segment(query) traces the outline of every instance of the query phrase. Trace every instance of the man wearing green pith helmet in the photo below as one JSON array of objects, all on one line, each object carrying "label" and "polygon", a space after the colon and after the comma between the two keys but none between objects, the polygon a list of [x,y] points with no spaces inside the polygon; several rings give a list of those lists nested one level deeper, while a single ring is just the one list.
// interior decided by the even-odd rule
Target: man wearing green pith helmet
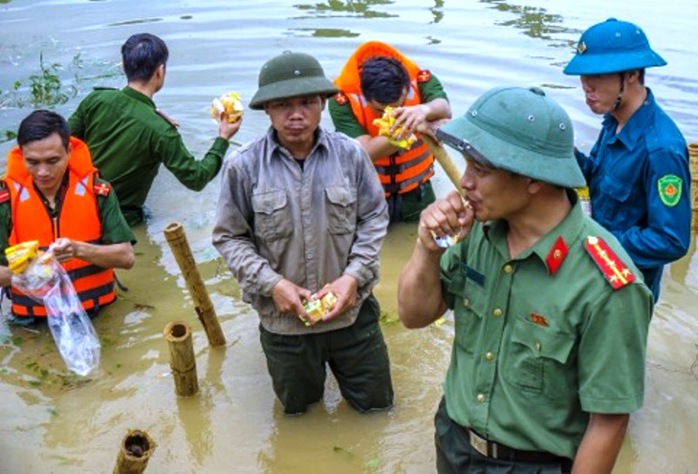
[{"label": "man wearing green pith helmet", "polygon": [[[259,87],[249,105],[251,109],[264,110],[271,120],[271,126],[266,134],[237,150],[224,164],[213,241],[240,284],[244,300],[252,304],[260,316],[260,337],[275,391],[287,414],[301,414],[323,397],[327,366],[332,370],[344,399],[360,412],[391,408],[393,395],[387,349],[379,325],[380,308],[372,290],[378,281],[380,247],[386,234],[389,218],[382,188],[369,157],[356,141],[342,134],[325,130],[318,125],[328,97],[338,91],[326,77],[317,59],[304,53],[285,52],[267,61],[259,73]],[[320,299],[330,291],[338,300],[321,321],[311,321],[303,305],[315,292]]]},{"label": "man wearing green pith helmet", "polygon": [[581,36],[574,56],[564,69],[565,74],[579,76],[588,107],[593,112],[604,116],[601,132],[589,155],[577,152],[577,159],[588,183],[592,217],[615,235],[641,271],[647,284],[651,288],[656,302],[658,298],[663,266],[686,255],[690,242],[691,207],[690,200],[690,176],[686,143],[677,126],[657,103],[651,90],[644,85],[646,68],[666,65],[666,61],[651,49],[645,33],[637,25],[612,18],[588,28]]},{"label": "man wearing green pith helmet", "polygon": [[[626,252],[612,234],[584,214],[573,190],[585,183],[573,154],[573,129],[566,112],[540,89],[511,87],[492,89],[479,98],[463,116],[436,130],[440,140],[462,152],[467,164],[461,183],[466,199],[454,192],[422,211],[415,248],[400,277],[398,290],[399,316],[409,329],[427,326],[451,309],[456,324],[451,360],[444,385],[444,396],[435,418],[436,465],[439,473],[611,473],[622,442],[630,413],[642,406],[646,341],[651,310],[652,296]],[[454,237],[446,250],[440,243],[443,236]]]}]

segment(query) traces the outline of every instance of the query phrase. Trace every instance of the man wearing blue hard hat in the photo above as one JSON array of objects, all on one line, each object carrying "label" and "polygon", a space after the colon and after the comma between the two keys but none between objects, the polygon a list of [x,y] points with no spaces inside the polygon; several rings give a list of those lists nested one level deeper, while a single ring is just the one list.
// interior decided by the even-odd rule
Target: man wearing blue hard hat
[{"label": "man wearing blue hard hat", "polygon": [[644,85],[645,68],[665,66],[667,62],[652,50],[642,29],[631,23],[611,18],[586,30],[579,40],[575,56],[564,69],[564,74],[580,76],[588,107],[595,113],[604,115],[601,132],[589,155],[576,151],[577,159],[588,183],[592,217],[615,235],[641,271],[657,302],[663,266],[684,256],[689,246],[691,217],[689,164],[686,142],[676,125],[657,103],[651,90]]}]

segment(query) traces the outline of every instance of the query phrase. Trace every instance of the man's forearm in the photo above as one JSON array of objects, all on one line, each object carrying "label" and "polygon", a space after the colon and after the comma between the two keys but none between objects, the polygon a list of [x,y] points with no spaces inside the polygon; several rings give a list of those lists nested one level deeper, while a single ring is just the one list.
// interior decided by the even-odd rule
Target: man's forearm
[{"label": "man's forearm", "polygon": [[442,296],[441,284],[439,274],[439,268],[440,254],[429,251],[418,241],[411,257],[401,274],[398,285],[398,310],[399,316],[404,325],[409,328],[416,328],[425,327],[442,315],[446,309]]},{"label": "man's forearm", "polygon": [[573,474],[610,474],[613,469],[627,429],[629,418],[628,414],[611,415],[599,414],[591,414],[587,428],[581,444],[574,459]]}]

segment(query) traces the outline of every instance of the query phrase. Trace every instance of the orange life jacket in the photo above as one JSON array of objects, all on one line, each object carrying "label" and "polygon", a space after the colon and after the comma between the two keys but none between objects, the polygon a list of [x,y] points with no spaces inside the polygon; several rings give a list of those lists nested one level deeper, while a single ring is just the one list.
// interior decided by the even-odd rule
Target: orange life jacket
[{"label": "orange life jacket", "polygon": [[[12,229],[9,238],[9,244],[14,245],[25,241],[38,240],[41,248],[45,249],[59,237],[99,244],[102,230],[95,191],[104,194],[104,183],[95,183],[96,170],[93,166],[87,144],[72,136],[70,142],[72,149],[67,167],[68,185],[59,215],[54,221],[50,216],[33,184],[31,176],[25,167],[21,151],[18,147],[13,148],[8,155],[5,179],[11,200]],[[68,274],[84,309],[88,310],[109,304],[115,300],[113,269],[101,267],[80,259],[75,258],[61,264]],[[12,286],[12,313],[18,316],[46,316],[46,307]]]},{"label": "orange life jacket", "polygon": [[[334,97],[340,105],[349,102],[355,117],[371,136],[378,136],[378,129],[372,121],[381,115],[372,108],[361,92],[359,67],[365,60],[378,56],[395,58],[405,67],[410,78],[410,86],[404,106],[420,105],[422,101],[417,82],[428,76],[428,71],[423,71],[412,61],[390,45],[376,41],[369,41],[356,49],[343,68],[339,76],[334,81],[335,86],[342,91]],[[434,172],[433,166],[434,158],[425,142],[420,137],[409,150],[402,151],[374,160],[374,164],[387,197],[394,193],[403,194],[413,190],[430,179]]]}]

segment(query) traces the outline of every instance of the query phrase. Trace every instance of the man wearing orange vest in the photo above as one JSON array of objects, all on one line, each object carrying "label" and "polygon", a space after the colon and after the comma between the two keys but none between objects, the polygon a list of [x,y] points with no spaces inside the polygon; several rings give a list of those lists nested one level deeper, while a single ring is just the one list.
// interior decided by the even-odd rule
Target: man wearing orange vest
[{"label": "man wearing orange vest", "polygon": [[[432,127],[434,123],[452,117],[447,96],[439,80],[427,70],[420,69],[415,63],[391,46],[377,41],[370,41],[359,46],[349,59],[333,83],[341,90],[329,102],[329,110],[336,129],[358,140],[370,156],[379,175],[389,206],[391,222],[417,220],[422,210],[436,199],[429,179],[434,174],[433,166],[434,158],[428,147],[418,134],[426,134],[433,136]],[[418,138],[407,151],[400,148],[379,133],[372,121],[383,116],[386,106],[393,107],[393,115],[396,119],[393,128],[403,127],[402,137],[405,138],[416,131]]]},{"label": "man wearing orange vest", "polygon": [[6,247],[24,242],[37,240],[44,251],[51,243],[53,253],[69,275],[84,309],[91,315],[116,299],[113,268],[131,268],[134,263],[133,245],[135,237],[120,211],[117,197],[108,183],[98,178],[87,147],[82,141],[70,136],[69,126],[62,116],[47,110],[36,110],[21,122],[17,136],[18,146],[11,150],[7,159],[7,171],[0,185],[0,285],[11,289],[13,322],[22,325],[32,325],[37,317],[46,317],[46,307],[24,294],[12,285],[12,273],[8,267],[4,251]]}]

